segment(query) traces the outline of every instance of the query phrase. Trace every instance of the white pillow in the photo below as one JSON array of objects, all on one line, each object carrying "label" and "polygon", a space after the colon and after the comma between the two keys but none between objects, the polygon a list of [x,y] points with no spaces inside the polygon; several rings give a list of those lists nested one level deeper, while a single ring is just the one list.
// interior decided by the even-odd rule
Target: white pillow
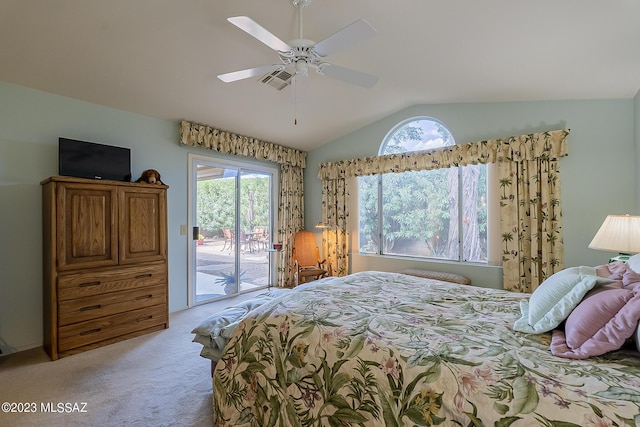
[{"label": "white pillow", "polygon": [[636,273],[640,273],[640,253],[632,256],[628,259],[626,263],[628,267]]},{"label": "white pillow", "polygon": [[528,301],[521,301],[520,305],[522,317],[514,323],[513,330],[529,333],[541,333],[549,331],[555,328],[568,317],[572,310],[579,304],[586,293],[598,284],[610,283],[614,280],[597,276],[595,267],[583,266],[568,268],[554,274],[545,280],[534,292]]}]

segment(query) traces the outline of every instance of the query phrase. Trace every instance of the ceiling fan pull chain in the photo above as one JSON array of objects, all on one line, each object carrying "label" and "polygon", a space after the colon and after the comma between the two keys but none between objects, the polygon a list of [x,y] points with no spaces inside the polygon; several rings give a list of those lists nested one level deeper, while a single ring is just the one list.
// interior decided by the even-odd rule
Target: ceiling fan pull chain
[{"label": "ceiling fan pull chain", "polygon": [[294,122],[294,126],[297,126],[297,91],[298,81],[297,77],[294,77]]},{"label": "ceiling fan pull chain", "polygon": [[301,39],[303,38],[303,24],[302,7],[304,6],[299,5],[297,6],[298,12],[298,22],[299,34],[298,38]]}]

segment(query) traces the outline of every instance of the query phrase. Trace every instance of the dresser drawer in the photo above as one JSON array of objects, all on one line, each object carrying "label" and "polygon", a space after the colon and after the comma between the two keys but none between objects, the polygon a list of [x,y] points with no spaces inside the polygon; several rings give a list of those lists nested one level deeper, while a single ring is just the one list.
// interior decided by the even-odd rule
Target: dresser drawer
[{"label": "dresser drawer", "polygon": [[63,352],[75,348],[92,344],[120,336],[137,331],[146,329],[167,323],[167,305],[158,305],[139,309],[124,313],[108,316],[98,319],[87,321],[66,326],[59,328],[58,341],[58,351]]},{"label": "dresser drawer", "polygon": [[58,301],[63,301],[76,298],[89,296],[154,285],[165,284],[166,280],[166,264],[156,264],[143,266],[120,268],[112,270],[92,271],[81,273],[60,275],[58,278]]},{"label": "dresser drawer", "polygon": [[67,325],[119,313],[122,313],[144,307],[162,304],[167,305],[166,285],[157,285],[139,289],[116,292],[100,295],[92,296],[59,302],[58,307],[58,312],[59,326]]}]

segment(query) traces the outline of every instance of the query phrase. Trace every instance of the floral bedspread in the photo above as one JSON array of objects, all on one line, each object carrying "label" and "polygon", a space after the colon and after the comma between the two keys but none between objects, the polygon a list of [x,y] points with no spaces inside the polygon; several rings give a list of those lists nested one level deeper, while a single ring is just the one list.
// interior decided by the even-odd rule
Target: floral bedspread
[{"label": "floral bedspread", "polygon": [[640,426],[640,354],[628,349],[586,360],[572,360],[554,357],[549,352],[550,334],[531,335],[512,331],[512,325],[519,316],[519,303],[527,294],[460,285],[393,273],[363,272],[340,278],[327,278],[295,289],[254,310],[235,330],[215,371],[213,382],[216,426],[535,426]]}]

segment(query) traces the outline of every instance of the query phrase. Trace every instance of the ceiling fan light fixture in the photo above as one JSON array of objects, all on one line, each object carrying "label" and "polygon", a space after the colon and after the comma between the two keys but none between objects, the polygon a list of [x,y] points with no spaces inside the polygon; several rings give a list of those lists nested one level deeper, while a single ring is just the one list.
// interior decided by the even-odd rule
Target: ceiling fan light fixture
[{"label": "ceiling fan light fixture", "polygon": [[302,60],[296,62],[295,66],[296,70],[296,74],[305,77],[309,76],[308,75],[308,66],[306,62]]},{"label": "ceiling fan light fixture", "polygon": [[305,7],[311,4],[311,0],[293,0],[293,5],[297,7]]}]

